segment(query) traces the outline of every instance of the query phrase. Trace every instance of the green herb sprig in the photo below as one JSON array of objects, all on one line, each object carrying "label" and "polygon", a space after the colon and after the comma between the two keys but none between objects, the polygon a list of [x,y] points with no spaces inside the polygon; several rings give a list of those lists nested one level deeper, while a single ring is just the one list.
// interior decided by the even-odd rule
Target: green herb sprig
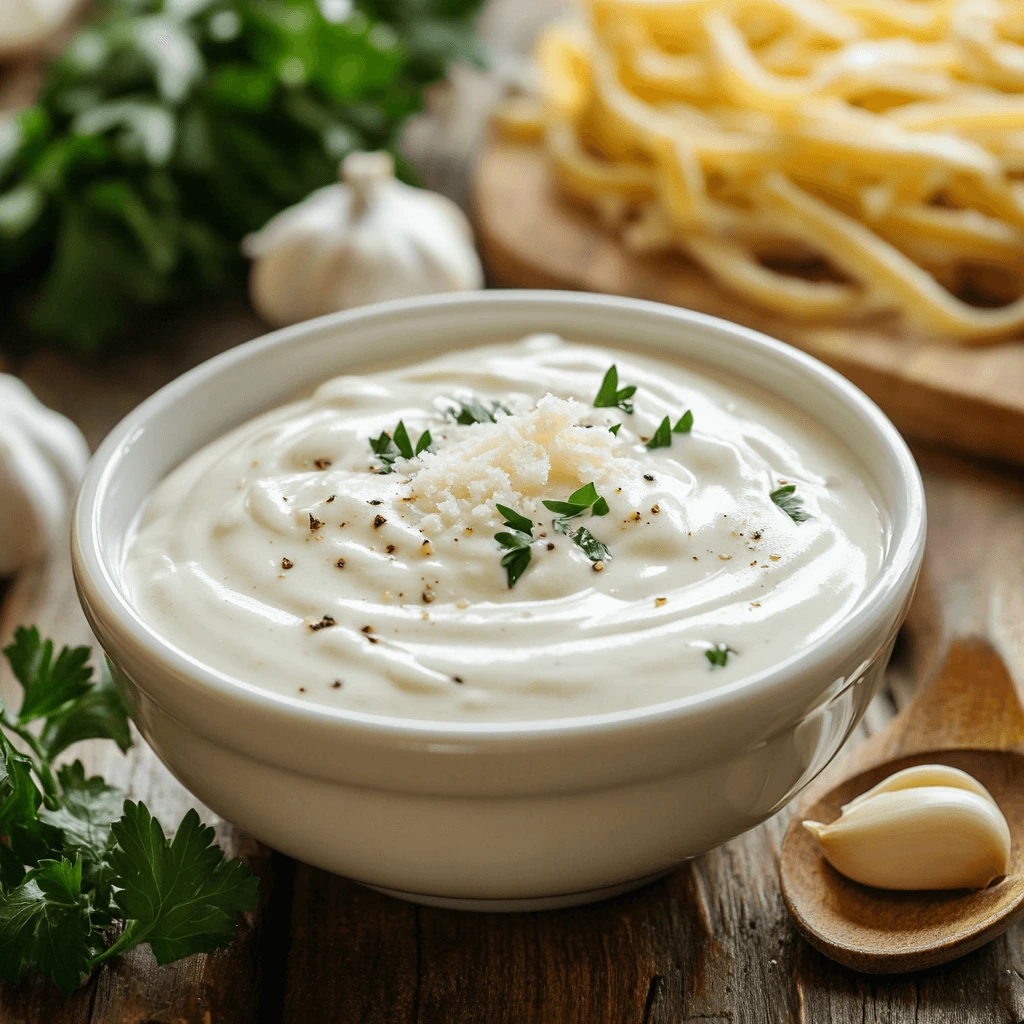
[{"label": "green herb sprig", "polygon": [[710,648],[705,650],[704,654],[712,669],[726,667],[730,654],[735,654],[736,652],[725,644],[717,643]]},{"label": "green herb sprig", "polygon": [[593,516],[603,517],[609,513],[609,507],[606,499],[598,495],[594,482],[590,482],[573,492],[566,501],[543,500],[542,504],[551,511],[556,512],[557,518],[552,522],[556,531],[563,534],[569,534],[569,522],[589,509]]},{"label": "green herb sprig", "polygon": [[497,511],[503,516],[503,525],[509,528],[509,532],[497,532],[494,539],[505,552],[500,561],[500,565],[506,569],[508,588],[512,588],[529,566],[531,562],[534,525],[533,521],[505,505],[496,504]]},{"label": "green herb sprig", "polygon": [[[106,667],[93,679],[89,647],[63,648],[54,660],[54,643],[41,638],[38,629],[21,627],[4,653],[24,694],[17,714],[0,703],[0,975],[14,982],[30,966],[51,977],[64,994],[71,994],[97,965],[148,941],[159,965],[222,946],[234,937],[236,912],[253,909],[259,901],[258,880],[239,858],[227,862],[209,827],[202,825],[194,809],[186,814],[171,842],[143,804],[132,802],[98,776],[87,777],[79,760],[56,769],[53,760],[73,742],[89,738],[112,739],[124,751],[131,743],[126,710]],[[104,933],[116,919],[124,923],[119,937],[107,947]]]},{"label": "green herb sprig", "polygon": [[802,508],[802,498],[795,493],[797,485],[789,484],[780,487],[770,493],[770,500],[788,515],[793,522],[800,523],[814,518]]},{"label": "green herb sprig", "polygon": [[571,522],[589,509],[592,516],[601,517],[608,514],[609,507],[606,499],[598,495],[594,482],[590,482],[572,493],[566,501],[544,500],[543,505],[558,515],[553,521],[553,526],[556,532],[567,536],[595,563],[609,560],[611,556],[610,549],[595,537],[586,527],[580,526],[574,531]]},{"label": "green herb sprig", "polygon": [[689,433],[692,429],[694,418],[691,410],[687,410],[679,419],[674,426],[670,426],[670,418],[666,415],[646,445],[648,450],[672,446],[672,434],[682,434]]},{"label": "green herb sprig", "polygon": [[481,0],[355,0],[351,16],[329,21],[315,0],[191,0],[107,0],[48,68],[37,104],[16,114],[0,135],[0,322],[92,352],[138,324],[140,314],[196,292],[227,288],[245,272],[238,240],[317,188],[337,180],[339,161],[353,150],[395,149],[404,121],[423,106],[425,88],[443,77],[452,62],[483,63],[483,49],[471,30]]},{"label": "green herb sprig", "polygon": [[634,410],[634,404],[630,400],[635,394],[638,386],[630,385],[622,388],[618,387],[618,376],[617,367],[614,363],[606,372],[596,396],[593,401],[594,408],[618,408],[630,415]]},{"label": "green herb sprig", "polygon": [[410,460],[425,451],[433,451],[433,442],[429,430],[423,432],[414,447],[403,422],[401,419],[392,434],[383,431],[378,438],[368,439],[371,449],[381,462],[383,467],[379,472],[381,476],[393,472],[395,462],[400,456]]},{"label": "green herb sprig", "polygon": [[471,425],[477,423],[494,423],[498,412],[511,416],[511,410],[502,403],[495,401],[488,405],[476,397],[472,397],[467,400],[459,402],[448,410],[448,414],[460,425]]}]

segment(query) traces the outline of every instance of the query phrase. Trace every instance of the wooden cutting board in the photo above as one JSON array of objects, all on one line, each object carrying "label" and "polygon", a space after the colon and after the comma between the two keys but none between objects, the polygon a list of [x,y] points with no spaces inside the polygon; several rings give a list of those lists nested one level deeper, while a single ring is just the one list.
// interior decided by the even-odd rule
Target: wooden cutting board
[{"label": "wooden cutting board", "polygon": [[873,398],[906,436],[937,442],[977,455],[1024,464],[1024,341],[972,349],[914,343],[859,328],[811,328],[763,311],[718,288],[702,271],[681,257],[670,255],[639,256],[624,249],[590,212],[559,196],[542,151],[531,145],[495,141],[485,148],[476,171],[473,203],[479,244],[492,281],[502,286],[574,289],[628,295],[696,309],[747,325],[800,347],[837,369]]}]

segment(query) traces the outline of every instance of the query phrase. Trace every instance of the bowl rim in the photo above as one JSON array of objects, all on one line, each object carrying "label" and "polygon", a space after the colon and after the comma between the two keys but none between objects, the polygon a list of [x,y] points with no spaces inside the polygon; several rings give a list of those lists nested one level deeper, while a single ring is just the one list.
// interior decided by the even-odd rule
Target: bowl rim
[{"label": "bowl rim", "polygon": [[[404,741],[499,743],[505,740],[571,735],[581,737],[636,727],[664,725],[680,718],[729,712],[783,690],[796,677],[806,678],[825,666],[837,648],[853,647],[898,612],[911,593],[921,565],[926,529],[925,493],[919,470],[905,441],[880,408],[851,382],[811,355],[753,329],[688,309],[645,300],[595,293],[534,289],[492,289],[389,301],[334,313],[276,330],[219,353],[169,382],[128,413],[107,435],[91,458],[76,500],[71,521],[72,566],[81,604],[145,652],[148,662],[228,703],[234,702],[294,724]],[[262,688],[202,663],[164,638],[127,602],[101,553],[102,509],[127,444],[160,409],[185,398],[196,385],[236,364],[324,332],[333,332],[367,320],[397,318],[418,310],[449,307],[453,316],[466,305],[503,303],[606,308],[671,318],[681,325],[723,334],[779,359],[852,407],[882,442],[896,466],[903,489],[906,523],[902,533],[895,533],[880,572],[847,616],[815,641],[772,666],[721,687],[638,708],[553,719],[508,721],[436,721],[362,712],[313,703]],[[812,684],[818,695],[859,678],[856,673],[847,679],[817,678]]]}]

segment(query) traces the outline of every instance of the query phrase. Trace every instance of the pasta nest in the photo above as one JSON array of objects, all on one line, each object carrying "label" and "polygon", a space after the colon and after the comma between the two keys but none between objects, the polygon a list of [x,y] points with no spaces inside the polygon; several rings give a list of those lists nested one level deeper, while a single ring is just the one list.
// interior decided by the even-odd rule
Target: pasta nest
[{"label": "pasta nest", "polygon": [[685,253],[723,286],[762,308],[812,322],[846,321],[897,315],[913,333],[949,343],[980,344],[1003,338],[1024,326],[1024,5],[1013,0],[589,0],[584,22],[549,26],[538,43],[541,103],[506,111],[498,122],[517,137],[542,136],[563,192],[592,205],[634,250],[675,249]]}]

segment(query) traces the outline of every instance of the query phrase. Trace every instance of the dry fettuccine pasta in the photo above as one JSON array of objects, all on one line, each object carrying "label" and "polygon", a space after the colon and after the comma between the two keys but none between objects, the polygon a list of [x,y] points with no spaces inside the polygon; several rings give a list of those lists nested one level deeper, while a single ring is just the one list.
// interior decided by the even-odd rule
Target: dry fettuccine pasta
[{"label": "dry fettuccine pasta", "polygon": [[514,138],[543,137],[562,191],[593,206],[636,249],[680,249],[724,287],[762,308],[817,323],[890,314],[900,317],[920,335],[952,343],[977,344],[1005,338],[1024,327],[1024,6],[1012,0],[589,0],[584,23],[549,27],[538,44],[543,104],[512,106],[498,116],[499,127]]}]

